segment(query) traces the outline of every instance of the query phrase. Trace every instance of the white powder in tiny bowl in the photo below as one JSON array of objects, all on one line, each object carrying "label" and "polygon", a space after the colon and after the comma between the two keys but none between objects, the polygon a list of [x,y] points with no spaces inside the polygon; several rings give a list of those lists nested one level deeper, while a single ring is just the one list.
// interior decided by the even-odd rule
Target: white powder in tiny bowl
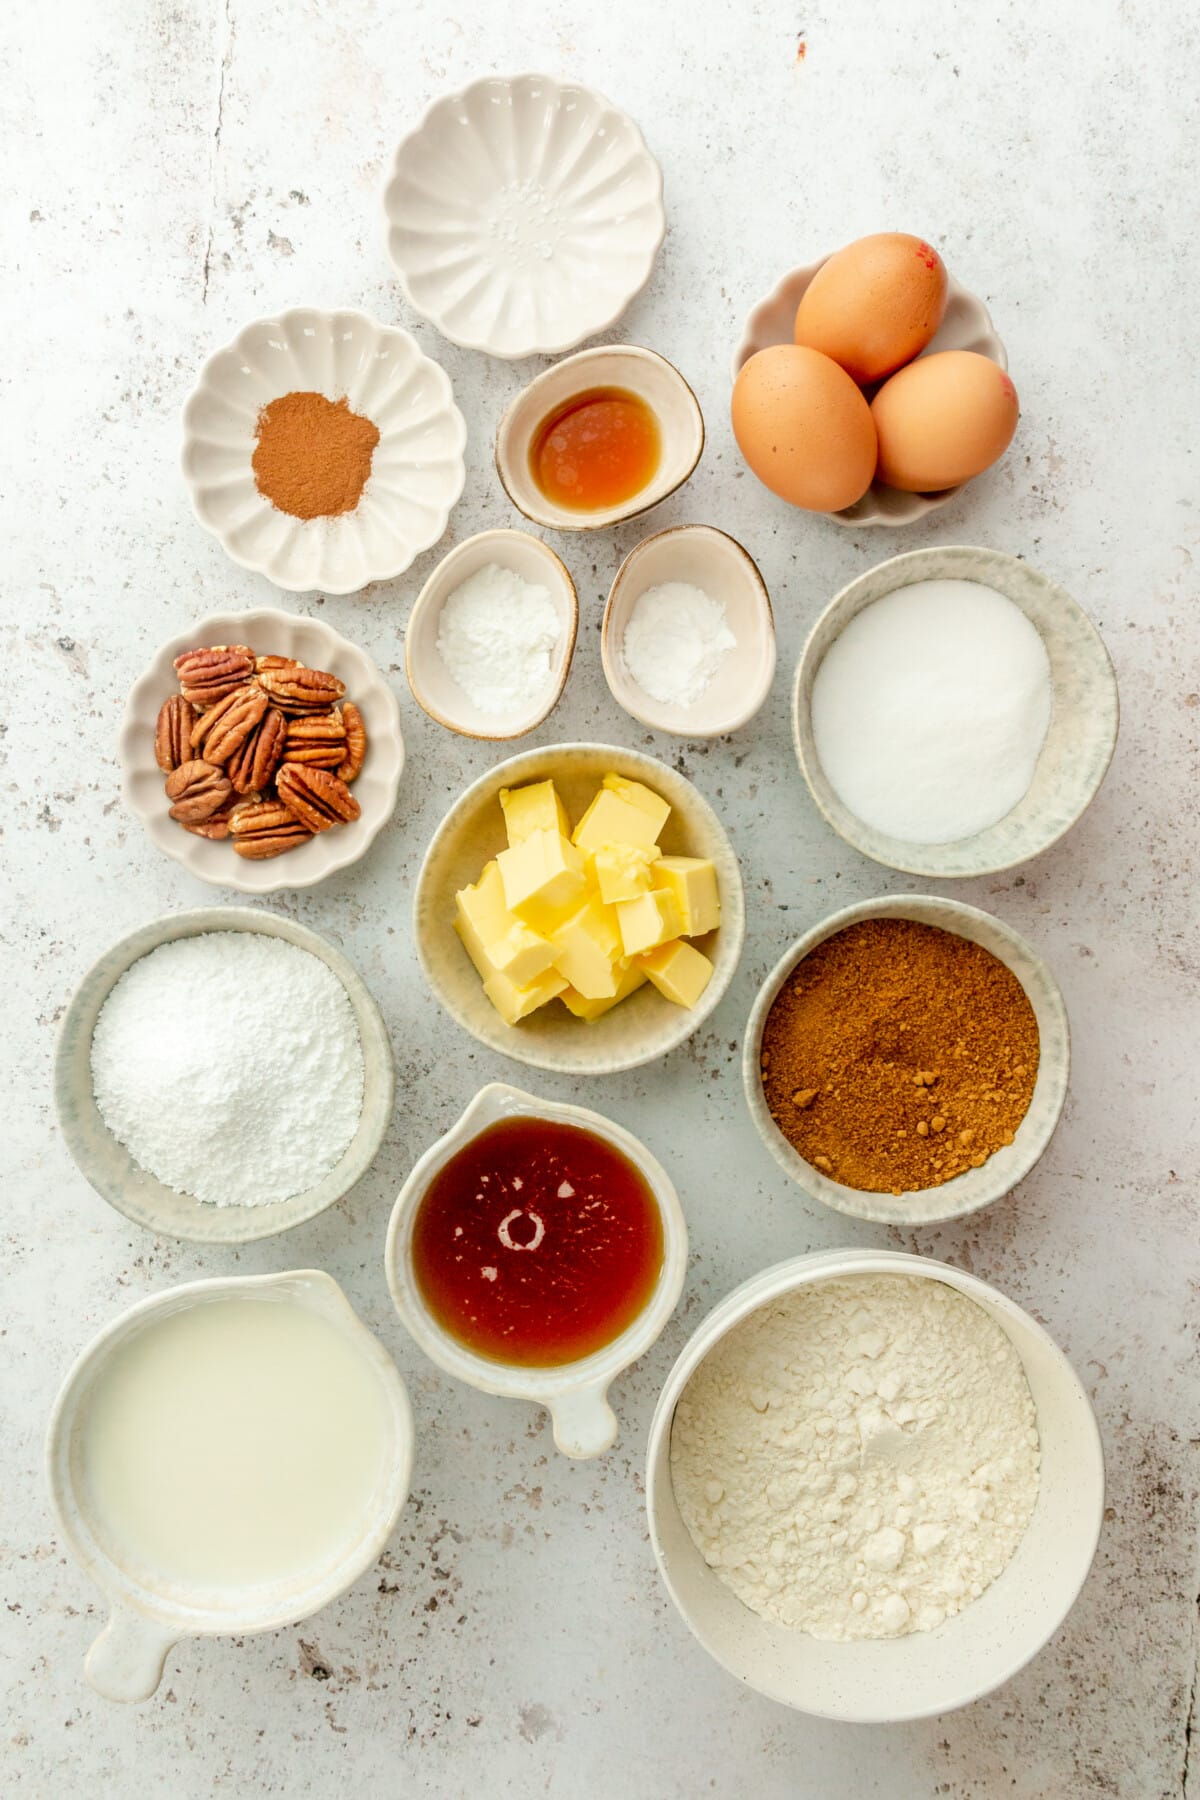
[{"label": "white powder in tiny bowl", "polygon": [[692,705],[700,699],[712,681],[727,653],[736,646],[736,639],[727,622],[724,606],[696,585],[674,580],[646,589],[633,604],[619,650],[628,676],[651,698],[663,704]]},{"label": "white powder in tiny bowl", "polygon": [[547,588],[525,580],[513,570],[493,563],[482,566],[452,591],[443,604],[438,625],[437,651],[449,674],[481,714],[505,717],[532,707],[550,688],[554,654],[561,634],[559,616]]},{"label": "white powder in tiny bowl", "polygon": [[90,1050],[95,1102],[107,1126],[142,1168],[165,1185],[208,1204],[249,1206],[279,1202],[316,1185],[341,1159],[359,1126],[364,1094],[364,1058],[352,1005],[341,982],[321,959],[283,940],[256,933],[221,931],[170,941],[140,958],[118,979],[98,1015]]}]

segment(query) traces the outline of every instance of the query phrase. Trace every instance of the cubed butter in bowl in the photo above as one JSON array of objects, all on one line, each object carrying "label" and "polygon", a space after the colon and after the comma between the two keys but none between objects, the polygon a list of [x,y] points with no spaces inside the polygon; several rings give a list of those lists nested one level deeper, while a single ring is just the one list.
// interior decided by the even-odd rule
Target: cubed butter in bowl
[{"label": "cubed butter in bowl", "polygon": [[736,967],[744,935],[743,895],[736,859],[719,821],[691,783],[675,771],[641,754],[598,745],[570,745],[523,753],[484,775],[457,801],[430,845],[418,883],[414,917],[418,953],[433,990],[453,1017],[483,1043],[527,1064],[575,1073],[603,1073],[636,1066],[664,1054],[688,1037],[718,1004]]}]

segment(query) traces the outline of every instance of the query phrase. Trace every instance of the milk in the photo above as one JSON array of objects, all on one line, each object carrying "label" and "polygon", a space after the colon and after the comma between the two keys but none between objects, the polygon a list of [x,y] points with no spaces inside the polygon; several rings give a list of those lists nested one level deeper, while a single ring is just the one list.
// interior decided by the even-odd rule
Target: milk
[{"label": "milk", "polygon": [[73,1477],[88,1501],[96,1537],[109,1556],[132,1575],[209,1592],[317,1579],[354,1547],[367,1525],[383,1477],[390,1422],[384,1386],[359,1348],[325,1318],[279,1293],[213,1298],[153,1319],[106,1358],[82,1410],[72,1450]]}]

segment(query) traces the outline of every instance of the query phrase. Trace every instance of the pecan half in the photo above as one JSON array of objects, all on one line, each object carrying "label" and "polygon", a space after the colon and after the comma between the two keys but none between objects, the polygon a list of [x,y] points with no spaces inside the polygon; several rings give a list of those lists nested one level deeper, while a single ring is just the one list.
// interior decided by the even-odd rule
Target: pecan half
[{"label": "pecan half", "polygon": [[289,716],[325,712],[344,696],[345,684],[326,671],[313,670],[297,664],[286,667],[260,670],[257,677],[259,683],[271,697],[272,703]]},{"label": "pecan half", "polygon": [[335,709],[327,713],[306,715],[289,720],[284,760],[289,763],[336,770],[346,756],[346,728],[340,712]]},{"label": "pecan half", "polygon": [[190,701],[179,693],[168,696],[160,709],[156,724],[154,750],[156,762],[164,773],[171,773],[190,756],[190,734],[195,718],[195,711]]},{"label": "pecan half", "polygon": [[230,822],[230,833],[236,853],[247,859],[265,859],[282,854],[309,840],[312,834],[304,824],[284,806],[275,801],[251,801],[239,804],[233,811]]},{"label": "pecan half", "polygon": [[327,770],[284,762],[276,778],[276,790],[280,801],[313,833],[326,830],[337,824],[351,821],[359,817],[361,808],[345,783]]},{"label": "pecan half", "polygon": [[367,754],[368,740],[365,725],[360,709],[352,702],[346,702],[341,709],[346,740],[344,761],[334,771],[340,779],[348,783],[353,781],[361,771]]},{"label": "pecan half", "polygon": [[211,706],[250,680],[254,672],[254,654],[247,646],[211,646],[191,649],[175,659],[174,666],[184,696],[199,707]]},{"label": "pecan half", "polygon": [[165,791],[171,801],[170,816],[181,823],[188,825],[206,821],[223,806],[232,793],[232,785],[221,770],[202,759],[194,759],[183,763],[166,778]]},{"label": "pecan half", "polygon": [[260,672],[304,667],[296,659],[276,654],[268,654],[256,656],[256,671]]},{"label": "pecan half", "polygon": [[247,685],[235,689],[201,715],[194,725],[191,735],[191,747],[208,762],[217,766],[224,765],[244,743],[266,713],[269,703],[267,696],[257,686]]},{"label": "pecan half", "polygon": [[237,795],[232,795],[223,805],[207,819],[196,822],[181,821],[185,830],[211,840],[224,840],[229,836],[232,814],[237,802]]},{"label": "pecan half", "polygon": [[261,793],[267,788],[283,758],[288,722],[277,709],[268,706],[261,719],[224,766],[237,794]]}]

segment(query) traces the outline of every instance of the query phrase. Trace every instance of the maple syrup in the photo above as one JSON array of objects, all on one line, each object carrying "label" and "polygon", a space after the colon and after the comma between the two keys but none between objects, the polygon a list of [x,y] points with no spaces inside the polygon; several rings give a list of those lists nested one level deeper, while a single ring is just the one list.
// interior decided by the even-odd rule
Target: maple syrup
[{"label": "maple syrup", "polygon": [[596,388],[577,394],[550,414],[534,433],[530,456],[532,476],[543,494],[556,505],[575,511],[600,511],[623,504],[647,487],[657,472],[661,457],[661,436],[657,418],[649,406],[636,394],[620,388]]}]

